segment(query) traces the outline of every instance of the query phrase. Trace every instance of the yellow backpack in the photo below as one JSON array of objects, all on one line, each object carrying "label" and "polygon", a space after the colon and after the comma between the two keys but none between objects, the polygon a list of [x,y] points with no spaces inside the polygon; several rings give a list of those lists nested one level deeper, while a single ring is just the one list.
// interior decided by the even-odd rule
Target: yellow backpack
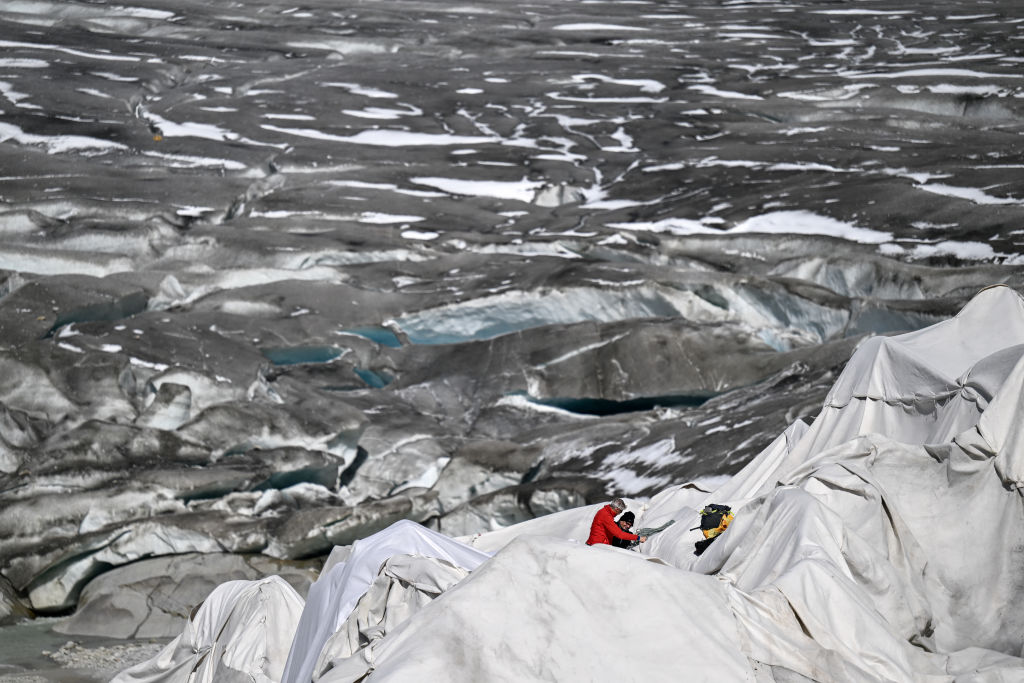
[{"label": "yellow backpack", "polygon": [[695,544],[695,554],[700,555],[714,539],[726,530],[735,517],[729,506],[717,504],[709,504],[700,511],[701,519],[699,527],[695,527],[691,530],[701,529],[704,539]]},{"label": "yellow backpack", "polygon": [[701,530],[705,538],[709,539],[717,536],[725,530],[734,519],[734,514],[731,510],[718,516],[720,520],[717,526],[710,528],[704,528],[704,518],[702,518],[702,526]]}]

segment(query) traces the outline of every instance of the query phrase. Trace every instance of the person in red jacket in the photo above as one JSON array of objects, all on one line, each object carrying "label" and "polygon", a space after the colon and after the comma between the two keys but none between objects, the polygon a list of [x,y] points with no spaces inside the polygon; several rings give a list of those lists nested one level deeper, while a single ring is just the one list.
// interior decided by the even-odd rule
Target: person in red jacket
[{"label": "person in red jacket", "polygon": [[606,544],[611,544],[611,539],[616,538],[629,541],[638,540],[642,543],[647,538],[623,530],[617,525],[614,518],[626,508],[625,504],[621,498],[617,498],[597,512],[593,520],[589,537],[586,543],[587,545]]}]

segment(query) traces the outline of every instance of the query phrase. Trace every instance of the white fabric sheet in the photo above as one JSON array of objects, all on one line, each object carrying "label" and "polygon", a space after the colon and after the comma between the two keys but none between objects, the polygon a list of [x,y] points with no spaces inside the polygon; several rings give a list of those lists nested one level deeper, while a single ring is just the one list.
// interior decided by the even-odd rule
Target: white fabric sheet
[{"label": "white fabric sheet", "polygon": [[276,575],[256,581],[239,580],[227,582],[215,588],[187,622],[183,633],[170,643],[155,657],[119,673],[110,683],[275,683],[280,680],[288,651],[287,644],[280,634],[294,632],[303,607],[303,599],[287,582]]},{"label": "white fabric sheet", "polygon": [[[369,681],[475,683],[538,681],[651,681],[662,680],[754,682],[751,664],[735,645],[738,641],[735,623],[725,600],[722,581],[645,561],[640,554],[606,546],[592,547],[548,537],[521,536],[454,588],[437,598],[374,648]],[[340,670],[328,672],[318,683],[338,683],[355,680],[360,673]]]},{"label": "white fabric sheet", "polygon": [[354,543],[347,559],[334,565],[312,585],[294,636],[282,679],[286,683],[309,683],[322,647],[346,620],[349,614],[377,576],[381,566],[393,555],[416,554],[445,560],[457,566],[471,571],[491,556],[413,522],[402,520],[384,530]]}]

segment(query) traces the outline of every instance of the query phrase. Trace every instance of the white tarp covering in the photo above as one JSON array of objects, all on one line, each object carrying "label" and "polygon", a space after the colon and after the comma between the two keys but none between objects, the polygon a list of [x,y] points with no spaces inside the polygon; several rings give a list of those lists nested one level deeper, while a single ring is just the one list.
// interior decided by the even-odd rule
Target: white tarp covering
[{"label": "white tarp covering", "polygon": [[327,671],[332,677],[345,676],[344,671],[353,672],[352,679],[372,668],[374,646],[383,638],[438,596],[465,578],[469,571],[437,558],[412,555],[396,555],[387,560],[373,583],[345,622],[323,646],[313,672],[313,680],[318,682]]},{"label": "white tarp covering", "polygon": [[279,577],[273,576],[257,581],[234,580],[217,586],[188,620],[184,632],[153,658],[118,674],[110,683],[267,683],[280,681],[291,638],[282,640],[281,633],[294,633],[303,607],[303,600],[289,584]]},{"label": "white tarp covering", "polygon": [[392,556],[414,554],[441,559],[468,570],[473,570],[491,555],[471,548],[448,537],[409,521],[399,521],[381,532],[355,542],[347,559],[328,568],[311,587],[305,608],[299,621],[283,676],[282,681],[294,683],[311,680],[314,668],[324,644],[342,625],[376,578],[382,565]]},{"label": "white tarp covering", "polygon": [[[657,526],[671,518],[678,521],[634,552],[580,544],[597,506],[568,511],[466,540],[471,546],[498,553],[473,568],[444,557],[451,565],[474,571],[432,600],[397,595],[392,618],[386,616],[389,600],[367,596],[362,627],[331,640],[337,645],[332,667],[321,666],[318,682],[403,681],[641,680],[983,682],[1024,680],[1024,502],[1024,300],[1005,286],[982,291],[957,317],[909,335],[870,339],[858,349],[831,391],[820,415],[811,424],[795,423],[738,474],[713,493],[686,484],[665,490],[638,508],[638,526]],[[291,659],[310,664],[285,680],[307,683],[324,643],[339,630],[390,555],[409,554],[409,548],[385,547],[387,535],[358,542],[348,560],[331,568],[314,587],[298,631],[281,626],[275,635],[292,646]],[[699,558],[693,554],[698,509],[710,501],[732,505],[737,519]],[[374,559],[363,572],[346,569],[358,552]],[[356,630],[367,634],[378,622],[387,628],[362,648]],[[398,603],[416,599],[416,610]]]},{"label": "white tarp covering", "polygon": [[[450,591],[431,603],[373,648],[373,670],[368,680],[415,681],[599,681],[696,680],[754,681],[746,659],[736,646],[738,635],[720,580],[641,560],[639,554],[606,546],[597,547],[546,537],[521,536]],[[353,682],[364,670],[329,672],[318,683]]]}]

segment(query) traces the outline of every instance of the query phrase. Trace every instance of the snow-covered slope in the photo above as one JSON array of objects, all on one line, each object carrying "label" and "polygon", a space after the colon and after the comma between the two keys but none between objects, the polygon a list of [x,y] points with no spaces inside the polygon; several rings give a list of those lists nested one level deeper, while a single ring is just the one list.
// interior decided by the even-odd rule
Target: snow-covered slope
[{"label": "snow-covered slope", "polygon": [[[269,633],[279,657],[250,662],[239,670],[270,681],[283,665],[281,643],[290,643],[290,658],[314,660],[313,681],[725,680],[730,681],[1006,681],[1024,678],[1024,659],[1019,658],[1024,620],[1024,434],[1020,428],[1024,390],[1024,298],[1005,286],[980,292],[956,317],[914,333],[868,341],[857,350],[811,425],[798,421],[736,475],[711,492],[686,483],[665,490],[646,501],[630,501],[641,527],[677,520],[634,552],[580,543],[596,507],[577,508],[463,540],[465,557],[473,558],[472,548],[496,553],[474,568],[431,543],[399,542],[391,560],[414,553],[420,560],[383,566],[357,607],[338,630],[347,632],[346,647],[295,637],[290,621]],[[693,554],[697,511],[708,502],[730,503],[738,513],[734,522],[699,558]],[[189,655],[195,664],[263,636],[252,619],[232,622]],[[385,542],[413,533],[409,522],[338,552],[321,580]],[[190,681],[187,664],[175,659],[178,674],[160,679],[150,662],[116,681]],[[313,592],[303,615],[324,613]],[[311,675],[284,672],[284,680],[307,682]],[[180,650],[167,649],[166,667]]]}]

